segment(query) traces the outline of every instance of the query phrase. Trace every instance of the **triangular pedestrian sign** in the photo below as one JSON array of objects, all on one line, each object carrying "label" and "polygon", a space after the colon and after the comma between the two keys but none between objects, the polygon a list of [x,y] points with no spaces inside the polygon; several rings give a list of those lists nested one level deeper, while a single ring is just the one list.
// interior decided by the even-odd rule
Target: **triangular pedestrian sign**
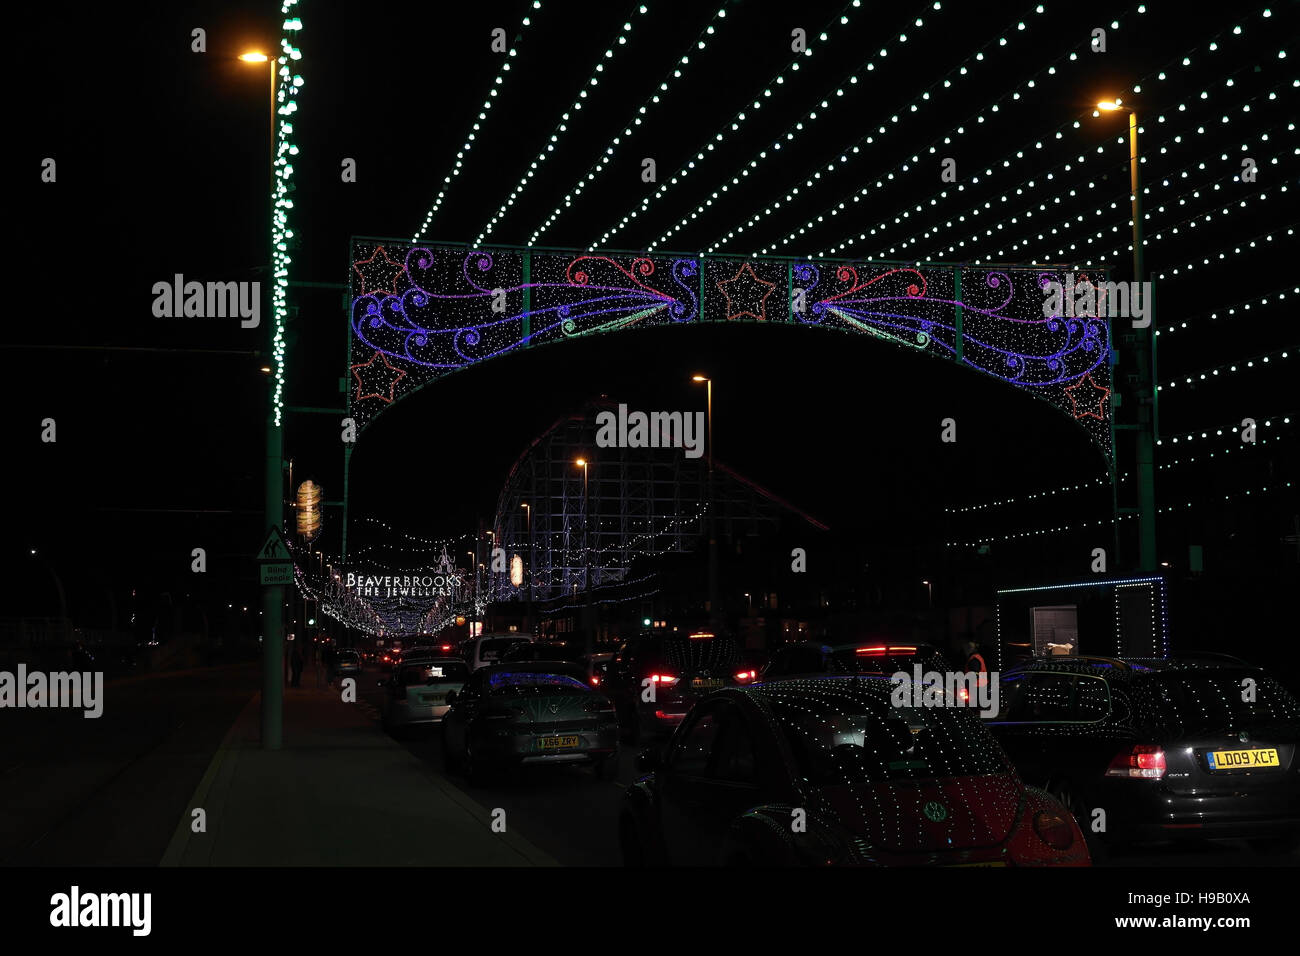
[{"label": "triangular pedestrian sign", "polygon": [[292,559],[286,542],[278,526],[272,526],[264,543],[257,553],[255,559],[262,562],[277,562],[290,563]]}]

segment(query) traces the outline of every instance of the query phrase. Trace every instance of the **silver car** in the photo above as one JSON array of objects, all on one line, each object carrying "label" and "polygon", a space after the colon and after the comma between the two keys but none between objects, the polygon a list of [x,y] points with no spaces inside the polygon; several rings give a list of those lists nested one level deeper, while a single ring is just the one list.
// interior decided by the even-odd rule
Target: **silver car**
[{"label": "silver car", "polygon": [[459,658],[440,657],[401,663],[388,679],[379,683],[385,692],[383,699],[383,727],[390,733],[421,725],[439,724],[448,709],[448,692],[460,690],[469,676],[468,665]]}]

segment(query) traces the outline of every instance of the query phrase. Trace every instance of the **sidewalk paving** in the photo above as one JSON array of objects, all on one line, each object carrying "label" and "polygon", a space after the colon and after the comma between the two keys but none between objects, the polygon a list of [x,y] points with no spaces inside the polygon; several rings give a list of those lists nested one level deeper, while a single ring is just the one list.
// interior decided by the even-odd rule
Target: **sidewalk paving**
[{"label": "sidewalk paving", "polygon": [[[306,687],[284,689],[283,750],[266,752],[260,748],[260,693],[251,699],[225,737],[182,816],[160,866],[389,866],[555,866],[558,862],[516,834],[491,832],[491,810],[471,799],[378,729],[358,704],[343,703],[336,689]],[[191,832],[192,810],[206,810],[206,833]]]}]

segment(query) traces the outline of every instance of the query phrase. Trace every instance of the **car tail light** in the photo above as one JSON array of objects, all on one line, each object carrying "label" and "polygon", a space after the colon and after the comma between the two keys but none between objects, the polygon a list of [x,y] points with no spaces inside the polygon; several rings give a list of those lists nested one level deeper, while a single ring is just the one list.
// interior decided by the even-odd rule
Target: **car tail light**
[{"label": "car tail light", "polygon": [[1140,744],[1132,746],[1129,751],[1121,753],[1114,758],[1106,772],[1106,776],[1148,779],[1162,779],[1167,769],[1165,753],[1159,745],[1147,745]]},{"label": "car tail light", "polygon": [[757,675],[756,670],[742,670],[735,674],[735,680],[740,683],[746,683],[755,679]]},{"label": "car tail light", "polygon": [[593,687],[600,685],[600,679],[599,675],[591,675],[590,681]]},{"label": "car tail light", "polygon": [[1074,824],[1067,816],[1057,811],[1040,811],[1033,816],[1033,827],[1036,834],[1047,844],[1057,850],[1067,850],[1074,842]]},{"label": "car tail light", "polygon": [[449,644],[445,644],[441,646],[441,650],[443,651],[447,651],[451,650],[451,645]]},{"label": "car tail light", "polygon": [[649,676],[652,683],[660,684],[664,686],[674,686],[680,679],[676,676],[656,673]]}]

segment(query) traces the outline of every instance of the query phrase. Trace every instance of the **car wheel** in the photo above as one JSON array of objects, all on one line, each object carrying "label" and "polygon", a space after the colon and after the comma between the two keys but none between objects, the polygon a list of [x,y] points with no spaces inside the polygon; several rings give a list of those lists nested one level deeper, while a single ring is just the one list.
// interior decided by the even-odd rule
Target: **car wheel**
[{"label": "car wheel", "polygon": [[1109,849],[1102,839],[1100,834],[1093,832],[1091,828],[1091,817],[1088,809],[1071,786],[1067,784],[1057,784],[1049,791],[1073,816],[1084,837],[1093,865],[1103,864],[1111,858]]}]

